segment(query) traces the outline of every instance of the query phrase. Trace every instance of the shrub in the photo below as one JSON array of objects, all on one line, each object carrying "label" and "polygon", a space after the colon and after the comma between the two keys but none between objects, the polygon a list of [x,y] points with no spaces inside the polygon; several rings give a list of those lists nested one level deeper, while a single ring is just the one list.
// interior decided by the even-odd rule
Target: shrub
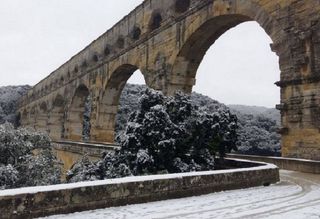
[{"label": "shrub", "polygon": [[33,186],[55,184],[60,183],[60,167],[58,162],[52,151],[51,139],[45,134],[28,130],[23,128],[15,129],[12,124],[6,123],[0,126],[0,188],[4,189],[7,188],[14,188],[28,186]]},{"label": "shrub", "polygon": [[113,178],[134,175],[154,174],[168,172],[167,173],[209,170],[214,168],[217,157],[224,158],[225,152],[235,149],[235,144],[237,139],[236,132],[237,124],[236,117],[230,113],[228,109],[210,112],[204,110],[190,100],[190,96],[180,93],[176,93],[174,97],[166,97],[160,92],[150,89],[146,89],[139,101],[139,109],[129,115],[127,126],[123,135],[119,140],[121,148],[113,154],[105,154],[102,160],[94,164],[89,165],[84,168],[80,168],[84,164],[76,164],[69,173],[69,181],[97,179]]}]

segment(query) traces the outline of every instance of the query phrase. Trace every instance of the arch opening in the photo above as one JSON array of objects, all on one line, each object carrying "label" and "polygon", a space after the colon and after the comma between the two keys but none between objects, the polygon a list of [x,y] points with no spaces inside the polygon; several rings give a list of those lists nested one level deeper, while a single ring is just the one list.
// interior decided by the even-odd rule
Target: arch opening
[{"label": "arch opening", "polygon": [[87,62],[88,61],[84,60],[81,65],[82,70],[83,69],[86,69],[88,66]]},{"label": "arch opening", "polygon": [[[248,16],[240,15],[225,15],[210,19],[202,25],[187,39],[180,52],[173,67],[173,73],[186,78],[184,84],[178,88],[187,92],[194,90],[209,96],[214,99],[227,104],[236,104],[260,106],[265,107],[250,107],[234,105],[229,107],[236,113],[239,119],[239,128],[240,138],[238,146],[252,154],[250,147],[255,147],[257,153],[261,153],[261,155],[281,155],[280,142],[280,135],[276,132],[280,127],[280,113],[273,107],[279,102],[280,96],[280,90],[273,84],[280,79],[280,74],[278,57],[271,51],[270,46],[272,42],[270,35]],[[255,27],[255,33],[260,32],[257,36],[250,37],[248,30],[244,30],[243,36],[247,38],[241,38],[237,35],[228,34],[241,29],[246,25],[252,25],[251,28]],[[256,54],[257,48],[262,44],[263,50],[263,55]],[[224,37],[227,37],[227,41],[221,46],[220,44]],[[257,38],[262,36],[264,38],[262,41]],[[268,148],[262,148],[270,145],[272,145]],[[273,97],[269,98],[271,92]],[[264,108],[266,107],[272,107],[272,109]],[[233,46],[235,50],[230,50]],[[195,87],[193,82],[197,82]],[[245,49],[244,53],[241,47]],[[245,109],[247,112],[241,111]],[[269,65],[274,65],[269,68]]]},{"label": "arch opening", "polygon": [[29,127],[36,128],[36,117],[37,111],[35,106],[33,106],[30,111],[29,116]]},{"label": "arch opening", "polygon": [[78,73],[79,69],[78,70],[78,66],[75,66],[74,68],[74,72],[75,74]]},{"label": "arch opening", "polygon": [[92,60],[94,63],[99,62],[99,55],[96,53],[92,55]]},{"label": "arch opening", "polygon": [[60,80],[61,85],[63,85],[64,81],[64,77],[62,76],[61,75]]},{"label": "arch opening", "polygon": [[22,111],[22,115],[20,112],[21,117],[20,118],[19,126],[28,126],[29,121],[27,109],[25,109]]},{"label": "arch opening", "polygon": [[163,19],[161,13],[157,12],[153,14],[150,21],[149,27],[151,31],[158,29],[161,25]]},{"label": "arch opening", "polygon": [[134,27],[131,32],[130,34],[132,39],[136,41],[137,40],[140,38],[142,32],[140,28],[138,26],[134,26]]},{"label": "arch opening", "polygon": [[[269,45],[273,42],[270,38],[255,21],[242,23],[227,31],[210,46],[203,57],[196,71],[196,83],[192,90],[202,93],[212,93],[216,96],[217,100],[222,101],[226,104],[237,104],[252,105],[269,107],[273,107],[280,102],[279,88],[273,84],[280,79],[279,61],[277,55],[271,51]],[[236,86],[229,86],[230,82],[238,85]],[[265,96],[265,98],[260,97]]]},{"label": "arch opening", "polygon": [[38,110],[37,111],[36,116],[35,114],[36,120],[35,129],[42,132],[46,132],[48,131],[47,127],[48,117],[47,103],[46,102],[42,102],[40,105]]},{"label": "arch opening", "polygon": [[[252,20],[250,17],[242,15],[224,15],[209,20],[200,26],[186,41],[182,47],[177,57],[173,67],[173,72],[179,76],[184,76],[188,79],[194,79],[197,71],[202,60],[205,54],[208,50],[223,33],[241,23]],[[191,92],[193,84],[188,81],[184,86],[178,89],[183,90],[187,92]]]},{"label": "arch opening", "polygon": [[22,115],[19,111],[16,115],[14,123],[14,125],[16,128],[21,126]]},{"label": "arch opening", "polygon": [[94,140],[100,142],[114,142],[115,138],[115,127],[119,127],[123,122],[116,123],[116,121],[122,120],[126,120],[128,118],[119,117],[119,110],[121,111],[130,110],[128,109],[119,108],[120,98],[124,91],[128,91],[127,86],[134,86],[132,85],[127,85],[126,87],[127,82],[132,83],[139,84],[143,84],[144,82],[143,74],[140,71],[137,66],[126,64],[116,69],[112,74],[105,87],[105,90],[102,96],[101,101],[99,105],[99,111],[98,115],[97,124],[92,132]]},{"label": "arch opening", "polygon": [[64,126],[65,118],[65,101],[62,95],[59,94],[54,100],[52,104],[52,107],[49,114],[48,125],[48,132],[50,137],[54,140],[59,140],[64,138],[65,124]]},{"label": "arch opening", "polygon": [[105,56],[109,56],[111,53],[111,49],[110,45],[107,45],[104,50],[104,54]]},{"label": "arch opening", "polygon": [[125,41],[124,37],[120,36],[117,40],[116,44],[119,49],[123,49],[125,45]]},{"label": "arch opening", "polygon": [[83,134],[88,133],[90,134],[90,131],[84,131],[84,126],[88,124],[88,121],[90,124],[90,115],[89,117],[89,121],[85,114],[86,112],[86,104],[90,95],[89,89],[84,85],[83,84],[79,86],[78,87],[75,92],[71,103],[69,107],[67,118],[66,131],[66,135],[69,140],[78,141],[86,140],[90,137]]}]

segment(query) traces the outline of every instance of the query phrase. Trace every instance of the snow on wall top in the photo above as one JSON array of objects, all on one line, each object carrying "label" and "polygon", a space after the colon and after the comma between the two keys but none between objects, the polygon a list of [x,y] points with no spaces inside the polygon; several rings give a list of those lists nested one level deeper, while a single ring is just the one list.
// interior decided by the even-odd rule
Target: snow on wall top
[{"label": "snow on wall top", "polygon": [[77,188],[86,187],[92,187],[105,185],[118,184],[137,182],[150,181],[179,178],[199,176],[214,175],[232,173],[253,171],[271,169],[275,169],[279,168],[276,165],[259,162],[251,162],[247,160],[237,159],[231,159],[233,160],[245,162],[249,163],[262,164],[261,166],[246,168],[223,170],[207,171],[197,172],[181,173],[160,175],[138,176],[127,177],[123,178],[111,179],[95,181],[83,182],[66,184],[52,185],[48,186],[28,187],[16,189],[12,189],[4,190],[0,191],[0,196],[12,196],[24,194],[33,194],[41,192],[47,192],[61,190],[69,190]]}]

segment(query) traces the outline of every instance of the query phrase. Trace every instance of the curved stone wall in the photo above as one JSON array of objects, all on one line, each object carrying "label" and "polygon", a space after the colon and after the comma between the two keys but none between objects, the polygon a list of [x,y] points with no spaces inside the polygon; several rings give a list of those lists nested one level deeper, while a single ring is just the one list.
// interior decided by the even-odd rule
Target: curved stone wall
[{"label": "curved stone wall", "polygon": [[199,195],[228,190],[246,188],[256,186],[266,186],[279,181],[279,169],[275,166],[271,164],[252,162],[241,160],[230,160],[232,165],[236,164],[246,168],[177,174],[160,175],[133,177],[99,181],[39,187],[26,188],[0,191],[0,210],[2,218],[28,218],[80,211],[117,206],[177,198]]}]

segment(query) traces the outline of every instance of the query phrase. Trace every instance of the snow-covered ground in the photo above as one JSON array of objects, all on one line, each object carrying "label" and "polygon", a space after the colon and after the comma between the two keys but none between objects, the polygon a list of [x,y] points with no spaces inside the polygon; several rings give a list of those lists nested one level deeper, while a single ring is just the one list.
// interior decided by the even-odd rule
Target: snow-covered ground
[{"label": "snow-covered ground", "polygon": [[281,170],[281,183],[267,187],[261,187],[223,192],[194,197],[155,202],[150,203],[110,208],[83,212],[65,215],[59,215],[47,217],[52,219],[61,218],[71,219],[72,218],[82,219],[123,218],[140,218],[138,219],[151,218],[163,219],[166,218],[195,218],[199,219],[224,218],[276,218],[305,219],[320,218],[320,175],[307,174],[290,171]]}]

